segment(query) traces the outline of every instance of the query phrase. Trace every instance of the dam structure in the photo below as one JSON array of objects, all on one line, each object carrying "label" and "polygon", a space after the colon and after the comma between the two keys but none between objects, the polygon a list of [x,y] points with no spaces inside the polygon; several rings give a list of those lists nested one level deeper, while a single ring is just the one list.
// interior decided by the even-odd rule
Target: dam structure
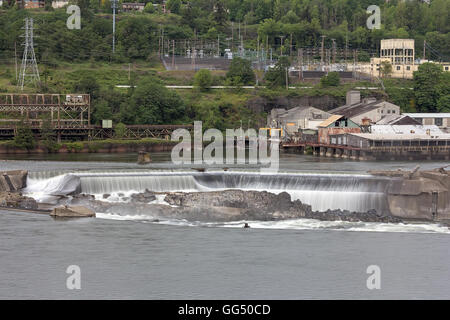
[{"label": "dam structure", "polygon": [[98,172],[72,173],[53,176],[31,173],[28,179],[28,186],[25,192],[36,196],[56,195],[61,194],[60,190],[67,189],[67,185],[72,181],[69,176],[79,178],[79,187],[74,185],[70,188],[74,190],[78,188],[80,193],[94,195],[100,200],[106,193],[119,201],[133,193],[138,193],[146,190],[163,193],[176,192],[203,192],[233,189],[252,191],[266,191],[274,193],[288,192],[293,200],[299,200],[303,203],[311,205],[313,210],[341,209],[345,210],[363,212],[374,209],[378,212],[388,212],[386,192],[390,178],[382,177],[373,177],[369,175],[279,173],[262,175],[256,172],[196,172],[156,171],[154,172],[122,172],[112,173]]}]

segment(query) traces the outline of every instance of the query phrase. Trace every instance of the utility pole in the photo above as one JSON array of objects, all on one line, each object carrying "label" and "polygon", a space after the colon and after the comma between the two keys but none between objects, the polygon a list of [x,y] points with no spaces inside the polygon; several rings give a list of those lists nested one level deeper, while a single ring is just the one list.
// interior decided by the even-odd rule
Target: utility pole
[{"label": "utility pole", "polygon": [[292,42],[293,38],[292,40],[293,36],[291,32],[290,37],[290,50],[289,55],[292,56],[293,46],[293,40]]},{"label": "utility pole", "polygon": [[280,50],[280,56],[283,56],[283,50],[282,52],[283,46],[283,42],[284,36],[280,36],[281,41]]},{"label": "utility pole", "polygon": [[40,80],[39,73],[34,50],[34,44],[33,37],[34,39],[33,30],[33,18],[24,18],[25,24],[25,39],[23,56],[21,66],[19,78],[18,87],[23,91],[24,86],[27,81],[28,77],[30,82],[39,82]]},{"label": "utility pole", "polygon": [[425,61],[426,57],[426,40],[424,40],[423,53],[423,58]]},{"label": "utility pole", "polygon": [[118,3],[118,0],[111,0],[111,6],[113,10],[113,34],[112,45],[112,49],[113,55],[115,52],[115,20],[115,15]]},{"label": "utility pole", "polygon": [[18,72],[17,57],[17,52],[16,41],[14,45],[15,45],[15,77],[17,83],[18,77]]},{"label": "utility pole", "polygon": [[218,34],[217,41],[217,57],[220,57],[220,39]]},{"label": "utility pole", "polygon": [[348,70],[348,60],[347,62],[348,54],[348,46],[349,48],[348,41],[348,31],[347,29],[346,36],[346,40],[345,55],[346,70]]},{"label": "utility pole", "polygon": [[176,69],[175,68],[175,56],[174,58],[175,54],[175,40],[172,40],[172,70]]},{"label": "utility pole", "polygon": [[303,80],[303,68],[302,70],[303,62],[303,49],[299,49],[298,52],[298,58],[299,72],[298,74],[299,80]]},{"label": "utility pole", "polygon": [[333,44],[332,53],[332,63],[335,64],[336,52],[336,39],[332,39]]},{"label": "utility pole", "polygon": [[233,48],[234,48],[233,44],[234,40],[234,22],[232,22],[232,30],[231,45],[231,52],[233,52]]},{"label": "utility pole", "polygon": [[289,65],[287,65],[286,68],[286,90],[288,90],[289,86],[288,79],[289,81],[288,77],[288,73]]},{"label": "utility pole", "polygon": [[321,66],[323,66],[324,60],[324,40],[326,36],[324,35],[322,35],[321,38],[322,38],[321,45]]}]

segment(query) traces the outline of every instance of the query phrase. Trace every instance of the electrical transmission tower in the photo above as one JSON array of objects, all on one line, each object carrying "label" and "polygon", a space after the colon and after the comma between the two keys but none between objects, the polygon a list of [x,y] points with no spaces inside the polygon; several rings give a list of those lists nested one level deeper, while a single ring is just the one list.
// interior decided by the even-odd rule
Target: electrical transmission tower
[{"label": "electrical transmission tower", "polygon": [[33,18],[25,18],[25,33],[24,38],[25,38],[23,55],[19,77],[18,87],[23,91],[24,85],[28,82],[35,83],[36,81],[40,81],[39,73],[34,50],[34,46],[33,37],[34,39],[33,30]]}]

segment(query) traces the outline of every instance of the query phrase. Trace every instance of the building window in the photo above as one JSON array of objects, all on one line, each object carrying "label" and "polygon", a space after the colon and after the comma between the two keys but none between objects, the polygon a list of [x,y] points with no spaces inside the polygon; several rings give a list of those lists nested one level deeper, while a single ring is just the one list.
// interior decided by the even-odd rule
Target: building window
[{"label": "building window", "polygon": [[449,67],[447,65],[445,68],[446,71],[449,71]]},{"label": "building window", "polygon": [[398,66],[396,67],[397,71],[400,71],[400,66]]},{"label": "building window", "polygon": [[394,110],[392,110],[392,113],[395,114],[397,112]]},{"label": "building window", "polygon": [[411,68],[410,66],[407,66],[407,67],[408,72]]},{"label": "building window", "polygon": [[390,110],[387,110],[387,113],[390,114]]},{"label": "building window", "polygon": [[419,122],[421,124],[423,124],[423,119],[421,118],[415,118],[415,120]]},{"label": "building window", "polygon": [[443,124],[443,119],[441,118],[435,118],[435,122],[434,120],[436,126],[442,126]]}]

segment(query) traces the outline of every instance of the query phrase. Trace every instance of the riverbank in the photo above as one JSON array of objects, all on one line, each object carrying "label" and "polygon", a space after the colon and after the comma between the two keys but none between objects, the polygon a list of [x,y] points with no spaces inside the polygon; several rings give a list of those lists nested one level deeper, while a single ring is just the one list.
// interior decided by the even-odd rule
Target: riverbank
[{"label": "riverbank", "polygon": [[27,149],[16,146],[12,140],[0,142],[0,154],[40,154],[57,153],[61,154],[70,153],[123,153],[144,151],[149,152],[162,152],[171,151],[173,147],[178,142],[173,142],[168,140],[148,138],[137,140],[127,140],[113,139],[101,140],[85,141],[69,142],[55,143],[51,148],[41,143],[32,149]]}]

